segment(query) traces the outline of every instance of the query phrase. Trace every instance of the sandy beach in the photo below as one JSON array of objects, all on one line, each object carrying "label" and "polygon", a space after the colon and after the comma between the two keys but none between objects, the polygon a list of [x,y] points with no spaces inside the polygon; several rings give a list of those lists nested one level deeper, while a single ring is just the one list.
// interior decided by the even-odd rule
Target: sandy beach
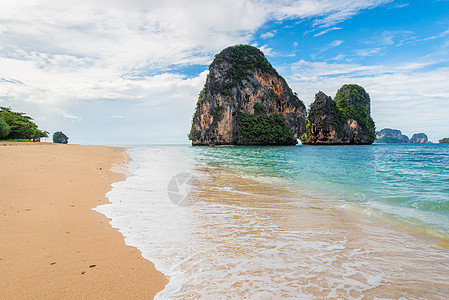
[{"label": "sandy beach", "polygon": [[110,225],[106,217],[91,209],[100,204],[107,203],[105,195],[110,189],[111,183],[124,179],[124,175],[110,171],[111,165],[125,161],[124,148],[94,146],[64,145],[45,143],[10,143],[0,142],[1,169],[0,174],[0,299],[139,299],[153,298],[167,284],[167,279],[157,271],[152,263],[142,258],[139,250],[126,246],[122,235]]}]

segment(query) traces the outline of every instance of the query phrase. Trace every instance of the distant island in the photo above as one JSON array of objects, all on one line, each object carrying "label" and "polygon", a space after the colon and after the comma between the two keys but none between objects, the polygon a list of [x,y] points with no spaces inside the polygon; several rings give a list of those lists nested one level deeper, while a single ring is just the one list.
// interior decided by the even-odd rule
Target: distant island
[{"label": "distant island", "polygon": [[344,85],[338,90],[335,101],[321,92],[316,95],[315,101],[311,106],[308,120],[305,105],[290,88],[284,78],[278,74],[259,49],[246,45],[238,45],[226,48],[216,55],[209,68],[209,72],[203,89],[199,94],[190,132],[188,136],[194,146],[235,145],[296,145],[299,138],[305,144],[313,145],[360,144],[372,144],[375,138],[375,126],[370,114],[370,99],[368,93],[360,86],[353,84]]},{"label": "distant island", "polygon": [[439,143],[449,143],[449,138],[444,138],[440,140],[439,139]]},{"label": "distant island", "polygon": [[376,132],[376,138],[375,143],[428,143],[429,141],[427,135],[424,133],[419,133],[413,134],[412,138],[410,139],[399,130],[395,129],[386,128]]},{"label": "distant island", "polygon": [[424,133],[415,133],[409,141],[409,143],[427,143],[429,141],[427,135]]}]

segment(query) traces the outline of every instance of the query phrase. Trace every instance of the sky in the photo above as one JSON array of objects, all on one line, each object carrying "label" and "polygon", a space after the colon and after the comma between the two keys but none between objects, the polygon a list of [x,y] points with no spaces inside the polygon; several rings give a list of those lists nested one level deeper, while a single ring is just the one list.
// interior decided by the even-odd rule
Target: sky
[{"label": "sky", "polygon": [[186,144],[197,99],[215,54],[230,45],[245,44],[257,46],[308,107],[317,92],[322,91],[333,97],[343,84],[354,83],[363,86],[371,98],[371,111],[377,130],[384,128],[399,129],[410,137],[414,133],[425,132],[433,142],[449,135],[449,0],[278,0],[199,0],[193,1],[171,0],[108,0],[86,1],[0,0],[0,104],[31,116],[40,128],[49,132],[62,131],[69,136],[69,143],[111,145],[161,144]]}]

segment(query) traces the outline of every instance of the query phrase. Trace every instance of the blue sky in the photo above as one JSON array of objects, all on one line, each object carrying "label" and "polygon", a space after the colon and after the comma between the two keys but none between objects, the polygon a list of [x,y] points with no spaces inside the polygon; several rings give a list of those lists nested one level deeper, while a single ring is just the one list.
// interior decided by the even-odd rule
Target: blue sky
[{"label": "blue sky", "polygon": [[208,68],[215,54],[230,45],[247,44],[259,47],[300,98],[309,106],[318,90],[334,96],[338,88],[345,83],[355,83],[363,86],[371,96],[373,117],[378,130],[386,127],[399,129],[409,136],[417,132],[425,132],[433,142],[449,135],[449,1],[334,0],[270,1],[263,0],[191,1],[172,0],[166,1],[120,0],[78,1],[70,6],[59,1],[34,1],[0,1],[0,106],[8,106],[31,115],[41,128],[53,132],[61,130],[69,136],[71,143],[90,144],[149,144],[188,143],[187,137],[198,94],[204,83]]}]

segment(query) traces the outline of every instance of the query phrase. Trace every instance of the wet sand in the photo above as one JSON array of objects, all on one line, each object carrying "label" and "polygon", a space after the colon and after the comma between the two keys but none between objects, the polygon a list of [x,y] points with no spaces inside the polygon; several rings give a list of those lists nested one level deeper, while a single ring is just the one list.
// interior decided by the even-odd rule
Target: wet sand
[{"label": "wet sand", "polygon": [[[270,221],[264,224],[264,228],[269,228],[275,224],[275,234],[270,235],[269,231],[264,232],[263,240],[260,232],[251,230],[239,231],[240,237],[255,236],[264,242],[254,245],[254,252],[236,243],[232,250],[219,256],[236,256],[242,253],[249,257],[256,251],[263,250],[281,249],[276,255],[289,265],[297,265],[292,269],[286,269],[272,276],[273,281],[284,276],[282,283],[297,290],[297,295],[321,299],[343,299],[354,298],[373,299],[377,298],[388,299],[410,298],[423,299],[444,299],[449,292],[449,250],[444,247],[448,242],[433,235],[423,235],[422,231],[410,226],[405,226],[344,206],[330,205],[319,198],[306,197],[291,190],[281,188],[270,183],[226,172],[201,169],[209,175],[202,178],[199,188],[194,192],[194,196],[211,204],[218,203],[229,206],[238,206],[254,210],[265,219]],[[241,228],[251,228],[247,224],[254,219],[244,215],[233,218],[232,225]],[[262,273],[269,276],[271,269],[265,269]],[[259,273],[261,268],[255,268],[254,275]],[[248,279],[252,272],[246,271]],[[246,292],[239,294],[244,297]],[[216,237],[210,243],[215,243]]]},{"label": "wet sand", "polygon": [[122,235],[110,226],[109,221],[106,217],[91,209],[107,202],[105,195],[110,189],[111,183],[122,180],[124,175],[109,171],[113,164],[124,163],[125,159],[124,148],[94,146],[64,145],[45,143],[12,143],[0,142],[0,299],[21,299],[44,298],[51,299],[151,299],[167,284],[167,279],[155,269],[152,263],[142,258],[139,250],[126,246]]}]

